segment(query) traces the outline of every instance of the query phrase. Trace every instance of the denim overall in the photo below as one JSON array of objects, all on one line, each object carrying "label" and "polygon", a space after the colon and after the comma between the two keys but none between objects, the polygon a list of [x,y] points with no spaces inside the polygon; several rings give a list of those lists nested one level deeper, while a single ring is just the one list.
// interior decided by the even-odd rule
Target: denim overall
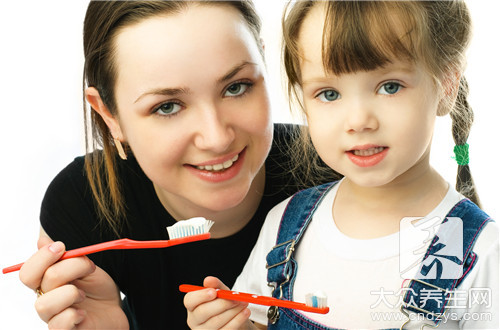
[{"label": "denim overall", "polygon": [[[293,288],[298,266],[294,258],[294,252],[312,218],[315,211],[327,193],[338,181],[297,192],[289,202],[283,214],[278,232],[276,244],[266,257],[268,271],[267,280],[269,284],[274,287],[273,297],[286,300],[293,300]],[[441,279],[411,280],[405,295],[401,310],[407,316],[408,311],[430,315],[433,322],[438,325],[440,321],[439,315],[443,312],[447,302],[449,302],[450,292],[460,284],[477,262],[477,255],[471,250],[483,226],[492,219],[468,199],[463,199],[449,212],[443,222],[447,221],[447,217],[457,217],[462,219],[463,225],[463,240],[464,252],[463,275],[457,280]],[[268,309],[268,329],[331,329],[308,318],[294,310],[273,306]],[[426,304],[426,309],[421,309],[412,302],[420,301],[421,290],[427,288],[441,291],[444,303],[439,306],[435,304]],[[438,239],[438,232],[429,247],[424,259],[435,254],[439,255],[439,244],[434,244]]]}]

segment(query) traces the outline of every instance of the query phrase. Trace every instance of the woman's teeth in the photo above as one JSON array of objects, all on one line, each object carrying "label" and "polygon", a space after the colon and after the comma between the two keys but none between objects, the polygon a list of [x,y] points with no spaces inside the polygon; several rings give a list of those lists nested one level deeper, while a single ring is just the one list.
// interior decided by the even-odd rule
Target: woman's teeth
[{"label": "woman's teeth", "polygon": [[384,147],[374,147],[376,148],[372,148],[361,150],[354,150],[352,151],[354,155],[359,156],[369,156],[382,152],[384,149]]},{"label": "woman's teeth", "polygon": [[196,166],[196,168],[200,170],[215,171],[220,171],[224,169],[226,169],[232,166],[234,162],[236,162],[240,156],[236,155],[233,158],[220,164],[209,165],[201,166]]}]

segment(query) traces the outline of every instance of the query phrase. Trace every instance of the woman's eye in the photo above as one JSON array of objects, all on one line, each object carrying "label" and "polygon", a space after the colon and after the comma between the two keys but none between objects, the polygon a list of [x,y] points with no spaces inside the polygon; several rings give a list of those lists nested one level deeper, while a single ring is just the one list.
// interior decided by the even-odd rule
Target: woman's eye
[{"label": "woman's eye", "polygon": [[340,95],[337,91],[333,90],[325,90],[318,94],[317,97],[320,101],[325,102],[331,102],[336,100],[339,99]]},{"label": "woman's eye", "polygon": [[400,84],[396,82],[389,82],[384,84],[379,88],[378,93],[386,95],[391,95],[397,93],[402,88],[401,84]]},{"label": "woman's eye", "polygon": [[238,82],[240,83],[235,83],[229,86],[226,90],[224,94],[224,96],[239,96],[243,94],[247,91],[250,86],[250,84],[248,83],[244,83]]},{"label": "woman's eye", "polygon": [[162,104],[155,108],[153,112],[158,114],[161,115],[171,115],[175,114],[181,110],[182,108],[183,107],[179,104],[174,102],[168,102]]}]

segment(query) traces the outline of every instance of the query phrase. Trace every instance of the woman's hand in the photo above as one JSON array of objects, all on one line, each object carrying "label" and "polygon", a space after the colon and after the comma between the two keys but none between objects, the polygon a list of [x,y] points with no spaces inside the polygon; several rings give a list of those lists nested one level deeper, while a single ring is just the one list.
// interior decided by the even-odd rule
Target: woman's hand
[{"label": "woman's hand", "polygon": [[44,294],[39,296],[35,304],[37,312],[42,320],[47,323],[50,329],[99,328],[128,328],[128,320],[121,307],[121,301],[119,291],[113,280],[105,271],[98,267],[87,257],[72,258],[58,261],[65,251],[64,243],[54,242],[42,231],[38,243],[38,252],[25,262],[20,271],[20,279],[25,285],[34,290],[40,289]]},{"label": "woman's hand", "polygon": [[250,311],[247,307],[248,303],[239,302],[222,299],[217,298],[216,289],[228,289],[220,280],[214,277],[205,278],[203,286],[207,287],[207,289],[200,290],[187,293],[184,298],[184,304],[187,310],[188,314],[187,322],[190,328],[195,329],[219,329],[223,328],[232,329],[251,329],[255,328],[253,324],[249,319]]}]

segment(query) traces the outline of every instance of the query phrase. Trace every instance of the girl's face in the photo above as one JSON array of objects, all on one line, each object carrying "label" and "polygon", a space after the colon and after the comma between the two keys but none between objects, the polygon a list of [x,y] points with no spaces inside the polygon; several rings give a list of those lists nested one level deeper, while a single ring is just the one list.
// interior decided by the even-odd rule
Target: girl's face
[{"label": "girl's face", "polygon": [[236,10],[225,6],[204,6],[192,5],[182,13],[153,17],[122,29],[115,39],[117,76],[115,89],[118,112],[119,135],[128,143],[141,167],[154,184],[160,199],[164,204],[175,205],[177,209],[195,213],[226,210],[238,205],[246,197],[252,182],[263,166],[272,141],[272,128],[267,90],[264,78],[264,64],[256,42],[245,23]]},{"label": "girl's face", "polygon": [[338,76],[325,72],[323,65],[321,52],[324,11],[321,6],[316,6],[308,15],[301,28],[299,41],[304,57],[300,67],[302,78],[303,95],[311,137],[314,145],[322,159],[331,167],[356,184],[367,187],[383,186],[387,184],[417,179],[430,169],[429,154],[439,97],[432,79],[422,70],[405,62],[397,61],[376,70],[355,72]]}]

